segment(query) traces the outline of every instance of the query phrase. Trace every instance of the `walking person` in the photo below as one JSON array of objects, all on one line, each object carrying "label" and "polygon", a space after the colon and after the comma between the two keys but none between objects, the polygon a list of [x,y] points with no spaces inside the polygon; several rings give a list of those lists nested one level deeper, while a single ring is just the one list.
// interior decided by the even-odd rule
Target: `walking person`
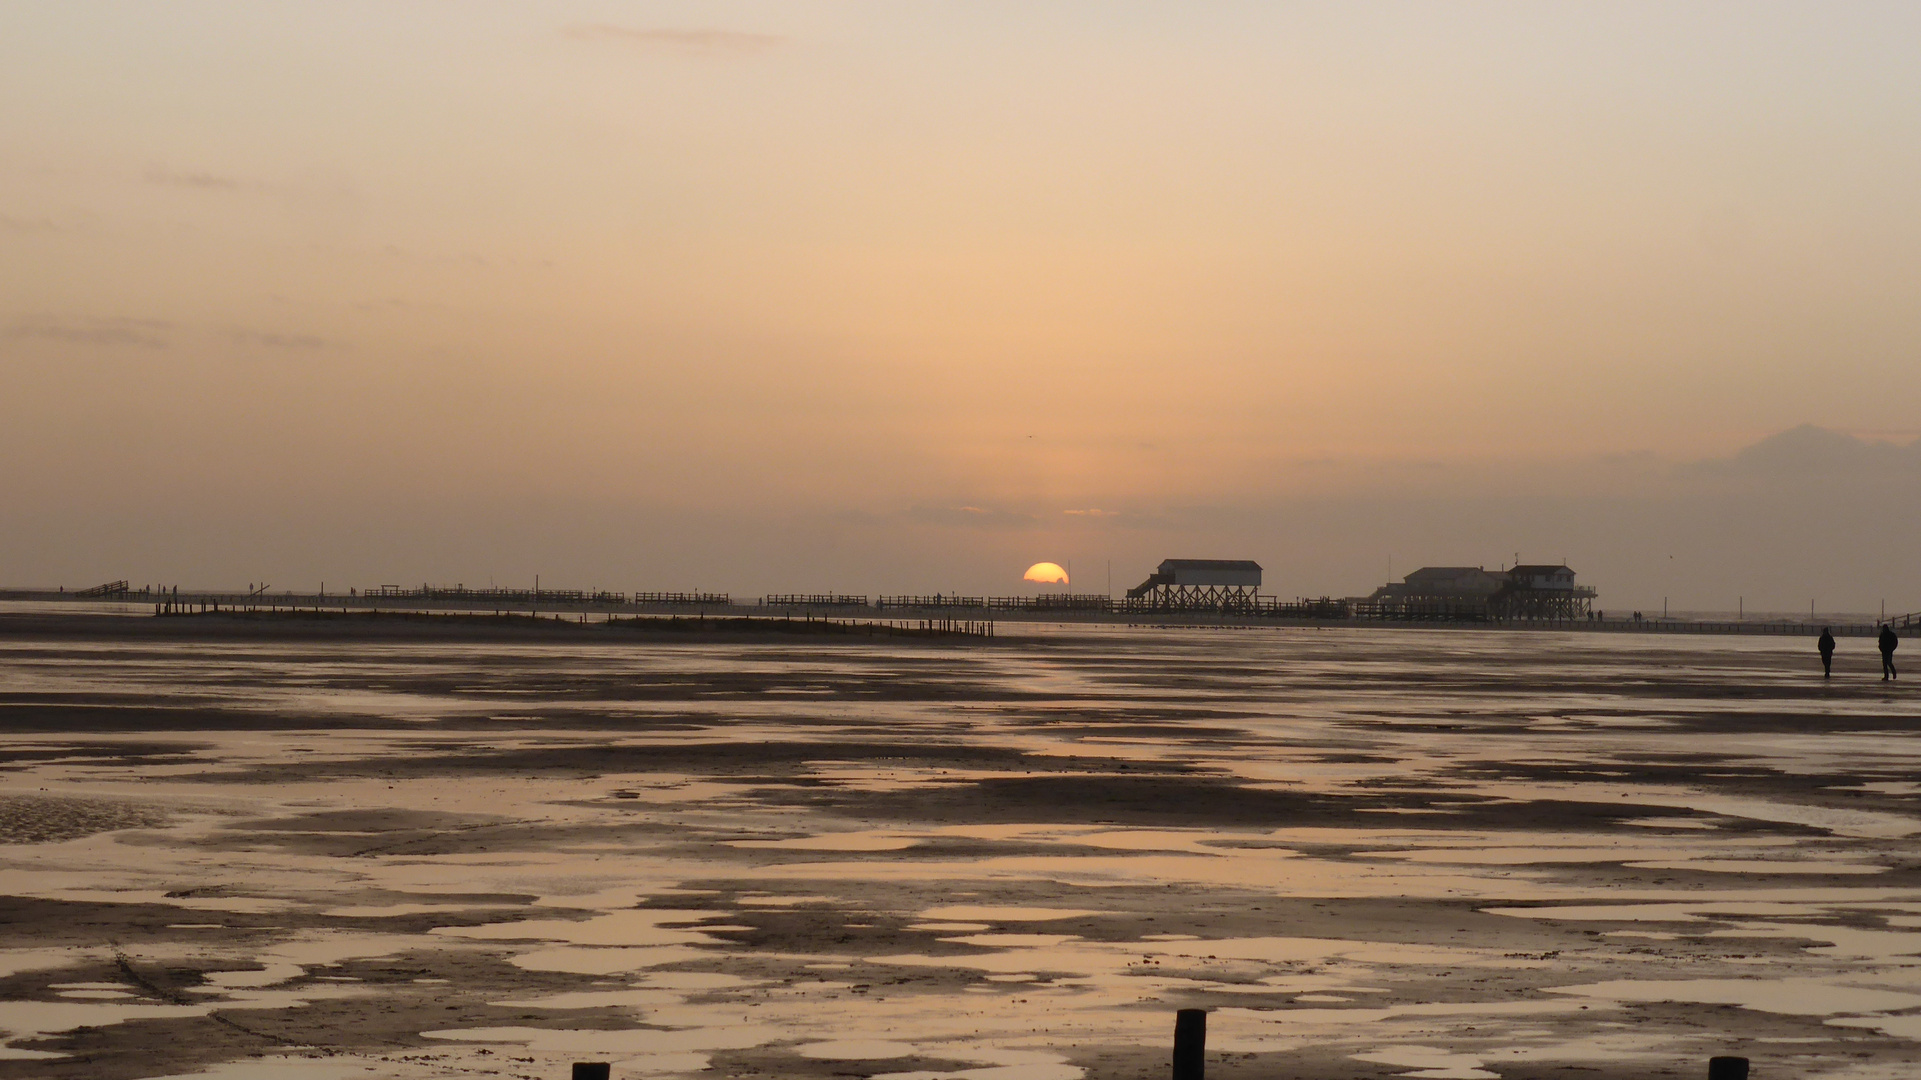
[{"label": "walking person", "polygon": [[1894,653],[1898,646],[1898,637],[1890,626],[1883,625],[1879,634],[1878,643],[1882,658],[1883,674],[1883,681],[1898,678],[1893,660]]},{"label": "walking person", "polygon": [[1818,640],[1817,645],[1824,671],[1824,678],[1831,677],[1831,666],[1836,643],[1830,629],[1825,626]]}]

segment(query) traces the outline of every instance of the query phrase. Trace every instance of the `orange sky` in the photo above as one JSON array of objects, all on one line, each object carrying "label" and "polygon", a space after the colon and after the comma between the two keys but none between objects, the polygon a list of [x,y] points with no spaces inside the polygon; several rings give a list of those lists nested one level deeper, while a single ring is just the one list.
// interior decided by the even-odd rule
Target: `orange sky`
[{"label": "orange sky", "polygon": [[[605,583],[654,575],[756,584],[779,562],[741,521],[847,521],[881,557],[822,524],[818,587],[988,587],[1040,558],[1153,562],[1168,555],[1290,557],[1280,541],[1203,524],[1170,525],[1134,550],[1111,535],[1118,519],[1162,520],[1420,488],[1441,469],[1451,490],[1505,490],[1623,455],[1711,458],[1801,422],[1912,438],[1921,426],[1921,110],[1907,49],[1921,27],[1913,5],[922,5],[777,3],[11,5],[0,15],[0,473],[16,543],[0,579],[154,576],[514,576],[556,563]],[[527,507],[601,507],[660,529],[650,552],[500,529]],[[312,546],[311,507],[355,503],[419,521],[410,539]],[[186,505],[251,507],[245,543],[207,525],[156,523]],[[1415,561],[1490,560],[1514,544],[1492,530]],[[973,542],[985,514],[1016,538]],[[118,518],[75,493],[117,491]]]}]

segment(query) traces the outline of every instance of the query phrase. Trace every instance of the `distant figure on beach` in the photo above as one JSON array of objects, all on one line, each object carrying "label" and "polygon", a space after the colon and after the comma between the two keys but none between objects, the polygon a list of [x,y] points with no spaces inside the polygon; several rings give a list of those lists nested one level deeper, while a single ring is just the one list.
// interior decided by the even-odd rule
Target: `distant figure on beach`
[{"label": "distant figure on beach", "polygon": [[1824,627],[1817,644],[1824,671],[1824,678],[1831,676],[1831,665],[1836,643],[1829,628]]},{"label": "distant figure on beach", "polygon": [[1890,626],[1883,625],[1879,634],[1878,643],[1882,658],[1884,681],[1898,677],[1892,657],[1898,645],[1898,637]]}]

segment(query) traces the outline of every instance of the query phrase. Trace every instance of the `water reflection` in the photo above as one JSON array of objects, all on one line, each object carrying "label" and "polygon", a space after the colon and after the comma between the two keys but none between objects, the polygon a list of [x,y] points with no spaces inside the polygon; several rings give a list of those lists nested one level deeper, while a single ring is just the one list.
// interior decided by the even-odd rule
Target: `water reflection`
[{"label": "water reflection", "polygon": [[[1211,1006],[1218,1052],[1360,1062],[1430,1077],[1504,1076],[1531,1063],[1697,1058],[1703,1017],[1758,1056],[1794,1052],[1798,1075],[1840,1074],[1849,1053],[1916,1061],[1921,902],[1907,849],[1921,829],[1911,703],[1881,690],[1819,687],[1789,642],[1460,632],[1094,631],[954,649],[861,644],[778,646],[0,642],[9,768],[0,782],[0,888],[19,907],[0,969],[10,979],[0,1056],[54,1060],[99,1052],[81,1029],[153,1032],[213,1016],[271,1017],[289,1046],[321,1040],[358,1070],[553,1070],[594,1055],[646,1076],[824,1061],[860,1076],[1069,1080],[1103,1060],[1160,1061],[1172,1008]],[[143,1075],[239,1076],[149,1034]],[[248,1074],[332,1080],[326,1069],[291,1056]]]}]

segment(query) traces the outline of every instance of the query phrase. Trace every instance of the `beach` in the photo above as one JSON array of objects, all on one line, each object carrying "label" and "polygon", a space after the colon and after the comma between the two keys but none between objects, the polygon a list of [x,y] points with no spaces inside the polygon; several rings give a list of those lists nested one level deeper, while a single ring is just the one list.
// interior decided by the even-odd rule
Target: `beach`
[{"label": "beach", "polygon": [[1826,682],[1806,639],[1367,628],[1169,629],[1032,625],[990,640],[603,638],[61,634],[21,626],[0,637],[0,1077],[562,1077],[573,1061],[611,1061],[614,1075],[1102,1080],[1165,1076],[1176,1008],[1208,1008],[1210,1077],[1698,1077],[1714,1053],[1751,1057],[1758,1077],[1904,1077],[1921,1064],[1921,700],[1851,641]]}]

